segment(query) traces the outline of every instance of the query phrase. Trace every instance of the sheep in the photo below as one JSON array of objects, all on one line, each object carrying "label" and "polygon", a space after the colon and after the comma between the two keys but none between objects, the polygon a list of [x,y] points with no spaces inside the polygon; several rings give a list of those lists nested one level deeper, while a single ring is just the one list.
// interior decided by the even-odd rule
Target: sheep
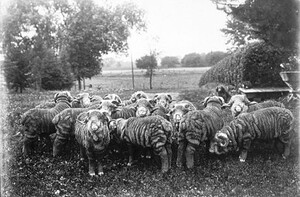
[{"label": "sheep", "polygon": [[204,99],[204,110],[196,110],[188,112],[182,119],[179,126],[179,131],[178,142],[179,142],[176,165],[179,167],[182,167],[182,158],[185,151],[186,163],[187,168],[193,168],[194,164],[194,155],[195,149],[199,146],[201,142],[207,142],[207,150],[209,147],[209,142],[214,136],[217,131],[223,127],[224,123],[222,118],[224,115],[221,107],[224,102],[224,98],[217,96],[211,96]]},{"label": "sheep", "polygon": [[56,103],[53,101],[46,101],[48,102],[43,102],[36,106],[35,108],[44,109],[52,108],[55,107]]},{"label": "sheep", "polygon": [[223,85],[219,85],[215,88],[217,89],[215,90],[217,94],[217,96],[219,96],[223,98],[225,103],[226,103],[230,100],[231,96],[224,86]]},{"label": "sheep", "polygon": [[80,113],[93,109],[100,109],[101,105],[100,104],[96,105],[92,105],[91,107],[87,108],[69,108],[65,109],[53,117],[52,123],[55,125],[56,131],[56,137],[53,144],[53,157],[60,155],[60,154],[68,140],[74,136],[76,118]]},{"label": "sheep", "polygon": [[26,157],[32,150],[32,146],[35,141],[37,141],[38,137],[44,137],[48,139],[48,143],[50,141],[49,136],[50,134],[55,133],[55,127],[53,123],[52,122],[53,117],[60,112],[65,109],[71,107],[70,103],[72,98],[69,92],[65,91],[55,94],[55,102],[57,103],[55,107],[48,109],[42,109],[34,108],[29,110],[24,113],[21,119],[21,123],[23,126],[24,130],[23,153]]},{"label": "sheep", "polygon": [[132,166],[133,156],[133,152],[132,145],[139,145],[146,148],[153,148],[156,154],[160,155],[162,165],[160,170],[164,173],[168,171],[171,167],[171,162],[172,154],[171,145],[172,141],[171,134],[173,129],[172,124],[161,116],[147,116],[145,117],[132,117],[128,119],[124,119],[122,118],[114,120],[115,125],[111,127],[113,136],[127,143],[129,149],[129,153],[128,166]]},{"label": "sheep", "polygon": [[247,157],[247,153],[250,148],[251,142],[256,139],[270,140],[275,139],[277,144],[279,142],[284,144],[284,151],[282,155],[284,159],[288,157],[290,153],[290,149],[291,141],[293,137],[294,129],[293,127],[294,123],[294,117],[291,111],[285,108],[277,107],[270,107],[261,109],[248,113],[244,113],[240,115],[233,120],[227,125],[217,132],[214,137],[210,144],[210,153],[222,154],[233,150],[238,151],[240,148],[241,150],[239,157],[240,162],[245,162]]},{"label": "sheep", "polygon": [[82,157],[84,154],[84,150],[88,158],[89,164],[89,176],[101,175],[100,176],[104,174],[102,164],[101,166],[100,160],[110,142],[110,132],[108,127],[109,123],[109,119],[107,114],[102,112],[99,110],[90,110],[80,114],[77,118],[75,124],[75,138],[80,145],[80,150]]},{"label": "sheep", "polygon": [[182,100],[175,103],[170,107],[170,112],[169,114],[170,120],[172,123],[175,129],[178,131],[179,124],[183,116],[190,111],[192,111],[196,110],[196,108],[191,102],[186,100]]},{"label": "sheep", "polygon": [[266,101],[252,105],[250,105],[247,111],[248,112],[256,111],[256,110],[269,107],[280,107],[285,108],[284,104],[283,103],[272,100],[266,100]]},{"label": "sheep", "polygon": [[125,106],[133,104],[138,100],[142,98],[147,99],[148,99],[148,97],[146,93],[142,91],[138,91],[134,92],[131,96],[129,100],[126,100],[122,101],[122,105]]},{"label": "sheep", "polygon": [[76,102],[81,104],[79,106],[84,108],[89,106],[91,105],[91,101],[89,93],[79,93],[74,99],[74,103],[76,100]]},{"label": "sheep", "polygon": [[155,105],[151,112],[152,117],[154,115],[158,115],[163,117],[164,118],[169,121],[170,120],[169,109],[166,108],[161,105]]},{"label": "sheep", "polygon": [[241,94],[236,94],[238,95],[233,95],[230,99],[228,103],[223,104],[222,108],[231,107],[231,112],[233,117],[235,117],[242,113],[247,112],[249,106],[258,103],[254,101],[250,102],[246,96],[247,95]]},{"label": "sheep", "polygon": [[172,96],[170,94],[164,93],[159,93],[155,94],[152,100],[155,102],[155,105],[160,105],[166,108],[168,108],[172,101]]},{"label": "sheep", "polygon": [[107,94],[104,96],[104,100],[111,100],[115,101],[119,104],[123,103],[122,102],[121,98],[116,94]]}]

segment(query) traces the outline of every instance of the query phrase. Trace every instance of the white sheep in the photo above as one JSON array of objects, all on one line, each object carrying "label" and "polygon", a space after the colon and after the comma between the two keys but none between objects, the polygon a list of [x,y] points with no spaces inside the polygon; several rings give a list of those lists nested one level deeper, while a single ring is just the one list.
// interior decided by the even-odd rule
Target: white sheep
[{"label": "white sheep", "polygon": [[69,92],[65,91],[55,94],[55,99],[54,99],[56,103],[55,107],[47,109],[43,109],[35,108],[29,110],[25,112],[21,119],[21,123],[24,128],[24,135],[23,154],[28,155],[32,151],[32,147],[33,143],[37,141],[38,137],[46,138],[49,144],[50,141],[49,135],[55,132],[55,127],[52,120],[56,114],[67,108],[71,107],[70,103],[72,99],[72,97]]},{"label": "white sheep", "polygon": [[246,96],[247,95],[241,94],[236,94],[238,95],[233,95],[230,99],[228,103],[225,103],[222,107],[222,108],[231,107],[231,112],[233,117],[235,117],[242,113],[247,112],[250,105],[252,105],[258,103],[254,101],[250,102]]},{"label": "white sheep", "polygon": [[107,114],[102,112],[99,110],[90,110],[80,114],[77,118],[75,124],[75,137],[77,141],[80,145],[80,150],[82,158],[86,154],[88,158],[89,162],[89,175],[93,176],[97,175],[104,175],[103,168],[100,161],[103,157],[102,157],[106,150],[106,149],[110,142],[110,134],[108,126],[109,124],[109,119]]},{"label": "white sheep", "polygon": [[187,168],[192,168],[194,165],[194,155],[195,149],[199,146],[201,142],[207,142],[207,151],[209,147],[209,142],[214,136],[217,131],[223,127],[224,123],[223,119],[224,115],[221,107],[224,102],[224,98],[217,96],[211,96],[204,99],[204,110],[195,110],[191,111],[184,115],[181,121],[180,120],[178,142],[179,142],[177,158],[177,162],[176,163],[178,167],[182,167],[182,160],[184,153],[186,157],[186,164]]},{"label": "white sheep", "polygon": [[239,158],[241,162],[245,162],[247,155],[248,150],[250,149],[251,143],[254,139],[258,139],[269,140],[276,139],[276,143],[280,142],[284,144],[283,158],[289,157],[290,151],[290,147],[294,132],[294,117],[291,111],[285,108],[279,107],[271,107],[267,108],[261,109],[248,113],[243,113],[237,117],[227,125],[217,132],[210,145],[210,152],[218,154],[222,154],[231,151],[237,151],[241,149],[241,152]]},{"label": "white sheep", "polygon": [[153,148],[155,153],[159,155],[161,158],[162,167],[161,168],[162,172],[167,172],[171,167],[172,150],[171,149],[172,138],[171,137],[173,128],[170,122],[160,116],[147,116],[145,117],[132,117],[128,119],[122,119],[113,120],[116,126],[111,126],[112,130],[112,134],[122,141],[127,142],[129,150],[129,155],[128,166],[132,166],[133,154],[132,145],[139,145],[146,148]]}]

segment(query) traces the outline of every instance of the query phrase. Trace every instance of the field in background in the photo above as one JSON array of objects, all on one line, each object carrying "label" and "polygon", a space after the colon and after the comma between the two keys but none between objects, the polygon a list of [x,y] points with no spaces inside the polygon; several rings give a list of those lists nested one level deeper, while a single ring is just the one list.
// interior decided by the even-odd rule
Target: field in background
[{"label": "field in background", "polygon": [[[155,74],[153,78],[153,90],[165,90],[173,92],[175,91],[178,92],[182,90],[191,89],[197,89],[200,77],[209,67],[204,68],[182,68],[162,69],[158,69]],[[106,92],[116,92],[129,90],[133,90],[132,75],[132,70],[103,70],[102,74],[94,77],[90,79],[86,79],[86,88],[91,84],[93,90],[100,90]],[[144,76],[146,70],[134,69],[134,80],[135,90],[149,90],[149,78]]]}]

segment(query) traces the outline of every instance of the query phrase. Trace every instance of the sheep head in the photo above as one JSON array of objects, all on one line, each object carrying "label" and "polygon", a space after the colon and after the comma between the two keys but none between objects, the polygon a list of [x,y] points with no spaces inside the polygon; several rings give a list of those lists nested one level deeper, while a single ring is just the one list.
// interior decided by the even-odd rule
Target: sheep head
[{"label": "sheep head", "polygon": [[130,101],[133,103],[134,103],[138,100],[144,98],[144,99],[148,99],[148,97],[146,93],[142,91],[138,91],[134,93],[131,95]]},{"label": "sheep head", "polygon": [[158,93],[160,94],[155,94],[152,100],[153,100],[156,105],[160,105],[166,108],[168,108],[170,104],[172,101],[172,96],[170,94],[162,93]]},{"label": "sheep head", "polygon": [[203,102],[204,107],[207,107],[209,103],[210,104],[212,105],[216,104],[220,106],[222,106],[224,103],[224,99],[222,97],[218,96],[209,96],[211,97],[206,97]]},{"label": "sheep head", "polygon": [[116,94],[107,94],[104,96],[104,100],[110,100],[115,101],[120,104],[122,103],[122,101],[120,97]]},{"label": "sheep head", "polygon": [[149,116],[154,107],[152,103],[151,103],[149,99],[142,98],[138,100],[135,105],[136,111],[136,116],[138,117],[142,117]]},{"label": "sheep head", "polygon": [[70,102],[74,99],[73,98],[70,93],[69,91],[63,91],[56,93],[54,96],[54,102],[57,103],[60,101],[65,101]]},{"label": "sheep head", "polygon": [[228,152],[229,138],[226,133],[222,132],[222,130],[217,132],[212,140],[211,139],[209,151],[212,153],[221,154]]},{"label": "sheep head", "polygon": [[98,150],[99,151],[103,150],[108,144],[110,140],[110,134],[108,126],[109,124],[109,118],[108,114],[104,113],[99,110],[89,110],[89,111],[81,113],[77,118],[78,121],[86,125],[87,135],[89,143],[93,145],[94,149]]}]

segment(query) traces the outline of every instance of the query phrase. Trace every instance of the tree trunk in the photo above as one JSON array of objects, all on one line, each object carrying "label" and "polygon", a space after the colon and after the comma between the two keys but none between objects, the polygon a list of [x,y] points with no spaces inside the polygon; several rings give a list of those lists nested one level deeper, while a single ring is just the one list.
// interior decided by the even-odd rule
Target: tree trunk
[{"label": "tree trunk", "polygon": [[85,90],[85,86],[86,88],[85,83],[85,78],[82,79],[83,85],[83,90]]},{"label": "tree trunk", "polygon": [[150,70],[150,89],[152,89],[152,80],[153,74],[152,70]]},{"label": "tree trunk", "polygon": [[81,81],[80,77],[77,77],[78,85],[78,89],[80,92],[81,88]]}]

